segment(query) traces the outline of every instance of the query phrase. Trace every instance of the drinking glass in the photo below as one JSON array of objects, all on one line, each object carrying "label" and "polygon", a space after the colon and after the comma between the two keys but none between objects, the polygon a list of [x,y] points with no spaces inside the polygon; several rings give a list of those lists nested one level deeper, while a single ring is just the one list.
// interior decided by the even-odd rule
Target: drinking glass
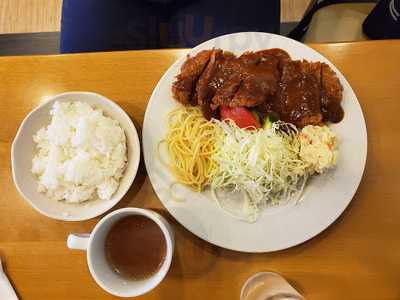
[{"label": "drinking glass", "polygon": [[259,272],[250,277],[245,283],[242,288],[241,293],[240,300],[306,300],[300,294],[300,293],[293,288],[282,276],[276,273],[270,272]]}]

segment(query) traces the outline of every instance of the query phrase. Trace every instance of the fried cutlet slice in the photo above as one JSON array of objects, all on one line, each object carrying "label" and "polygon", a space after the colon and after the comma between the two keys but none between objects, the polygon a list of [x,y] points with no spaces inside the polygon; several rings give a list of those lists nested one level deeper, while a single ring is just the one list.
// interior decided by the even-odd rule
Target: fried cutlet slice
[{"label": "fried cutlet slice", "polygon": [[253,107],[261,104],[265,102],[268,96],[275,94],[278,86],[279,76],[278,64],[279,60],[272,56],[264,57],[257,52],[247,52],[238,57],[229,57],[222,60],[219,66],[219,70],[216,75],[214,81],[218,87],[212,101],[212,106],[214,109],[220,105],[224,105],[232,107]]},{"label": "fried cutlet slice", "polygon": [[327,64],[323,63],[321,71],[321,83],[322,87],[321,104],[321,109],[324,121],[328,121],[336,123],[341,121],[344,115],[343,107],[342,109],[341,105],[343,88],[336,74]]},{"label": "fried cutlet slice", "polygon": [[229,104],[240,86],[242,81],[242,64],[239,58],[231,53],[227,53],[225,52],[223,56],[220,60],[215,73],[209,84],[215,88],[215,92],[213,97],[211,100],[211,106],[214,111],[221,105],[229,105]]},{"label": "fried cutlet slice", "polygon": [[286,122],[292,123],[299,127],[310,125],[317,125],[322,123],[322,115],[320,106],[321,92],[321,63],[317,62],[309,62],[305,60],[302,61],[298,60],[296,61],[288,61],[283,64],[280,86],[277,94],[274,99],[273,110],[278,113],[281,119]]},{"label": "fried cutlet slice", "polygon": [[184,63],[181,68],[181,72],[176,76],[176,81],[172,85],[172,92],[174,99],[181,103],[185,105],[197,105],[196,97],[193,97],[196,84],[197,81],[205,69],[213,53],[214,53],[218,50],[213,49],[211,50],[203,50],[193,57],[188,57]]},{"label": "fried cutlet slice", "polygon": [[262,60],[255,65],[249,64],[244,65],[242,69],[242,81],[240,86],[229,105],[232,107],[240,106],[249,107],[253,107],[261,104],[265,102],[269,96],[273,95],[277,92],[280,74],[278,68],[279,60],[272,56]]},{"label": "fried cutlet slice", "polygon": [[210,119],[214,114],[213,110],[211,107],[211,99],[213,98],[218,87],[212,84],[215,79],[218,69],[221,60],[223,59],[224,55],[222,50],[216,50],[211,54],[210,59],[206,67],[196,83],[195,92],[197,99],[197,101],[200,106],[204,116],[206,119]]}]

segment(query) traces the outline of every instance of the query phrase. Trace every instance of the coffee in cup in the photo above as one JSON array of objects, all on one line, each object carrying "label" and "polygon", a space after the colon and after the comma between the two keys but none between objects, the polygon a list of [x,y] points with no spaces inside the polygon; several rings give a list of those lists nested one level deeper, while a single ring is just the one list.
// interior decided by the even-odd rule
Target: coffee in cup
[{"label": "coffee in cup", "polygon": [[105,251],[108,262],[116,273],[129,280],[143,280],[155,274],[161,268],[166,256],[166,240],[162,231],[156,223],[148,217],[141,215],[131,215],[123,218],[114,223],[107,235],[105,241]]}]

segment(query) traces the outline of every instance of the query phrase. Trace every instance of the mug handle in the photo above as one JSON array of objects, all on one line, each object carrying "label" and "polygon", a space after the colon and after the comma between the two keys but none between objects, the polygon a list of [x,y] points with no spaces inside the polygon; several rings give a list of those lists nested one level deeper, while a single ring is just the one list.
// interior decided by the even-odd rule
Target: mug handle
[{"label": "mug handle", "polygon": [[69,235],[67,239],[67,247],[71,249],[83,250],[87,250],[90,236],[90,234],[86,233],[82,234],[69,234]]}]

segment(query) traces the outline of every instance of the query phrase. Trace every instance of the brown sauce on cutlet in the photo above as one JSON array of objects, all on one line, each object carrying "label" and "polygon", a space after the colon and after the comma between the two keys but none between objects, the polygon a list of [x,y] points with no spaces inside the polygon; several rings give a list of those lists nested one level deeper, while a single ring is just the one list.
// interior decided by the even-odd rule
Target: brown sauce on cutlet
[{"label": "brown sauce on cutlet", "polygon": [[[299,127],[311,124],[318,125],[324,122],[339,122],[343,119],[344,113],[341,103],[342,97],[342,86],[334,71],[325,63],[302,60],[295,61],[291,59],[288,53],[282,49],[274,48],[254,52],[248,51],[239,56],[219,49],[213,49],[209,54],[209,60],[205,63],[205,54],[190,58],[190,62],[197,68],[185,68],[184,73],[188,70],[200,71],[199,65],[204,67],[197,79],[190,87],[191,91],[182,91],[174,97],[185,105],[200,105],[204,115],[208,120],[212,117],[218,117],[218,108],[222,105],[232,107],[244,107],[258,111],[263,116],[271,112],[277,113],[281,120],[292,123]],[[173,93],[177,93],[178,83],[173,84]],[[177,78],[182,82],[186,78],[180,73]],[[187,99],[187,95],[194,99]]]}]

